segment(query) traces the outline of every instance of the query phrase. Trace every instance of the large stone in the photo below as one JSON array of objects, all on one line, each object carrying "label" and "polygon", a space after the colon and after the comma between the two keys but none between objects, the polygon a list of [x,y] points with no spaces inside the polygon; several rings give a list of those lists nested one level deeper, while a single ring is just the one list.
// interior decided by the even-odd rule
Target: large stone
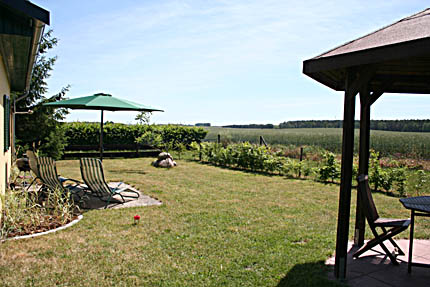
[{"label": "large stone", "polygon": [[157,158],[159,159],[157,160],[163,160],[169,158],[173,160],[172,156],[169,154],[171,153],[163,152],[159,154]]},{"label": "large stone", "polygon": [[177,165],[170,154],[165,152],[163,152],[158,155],[158,159],[153,162],[152,165],[156,167],[170,168],[175,166]]}]

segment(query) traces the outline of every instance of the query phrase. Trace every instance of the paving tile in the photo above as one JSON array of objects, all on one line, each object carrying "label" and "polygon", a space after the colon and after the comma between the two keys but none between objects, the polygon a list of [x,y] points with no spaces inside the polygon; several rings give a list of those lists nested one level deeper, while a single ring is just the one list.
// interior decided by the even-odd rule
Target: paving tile
[{"label": "paving tile", "polygon": [[374,278],[372,278],[368,276],[364,276],[364,277],[357,278],[348,280],[347,282],[348,286],[353,287],[360,287],[364,286],[369,287],[367,286],[378,287],[390,287],[393,285],[389,285]]},{"label": "paving tile", "polygon": [[388,270],[376,272],[369,274],[369,276],[387,284],[397,287],[417,286],[429,286],[430,274],[430,270],[425,268],[413,268],[411,274],[407,273],[407,263],[402,263],[398,266],[394,266]]},{"label": "paving tile", "polygon": [[[407,274],[407,267],[409,240],[396,240],[400,247],[407,255],[397,257],[400,265],[393,265],[388,257],[384,254],[379,246],[365,253],[357,259],[353,259],[352,255],[358,249],[352,246],[352,241],[348,245],[348,250],[347,284],[350,286],[380,286],[382,287],[391,286],[395,287],[400,286],[405,287],[412,286],[416,287],[425,286],[430,286],[430,269],[417,267],[412,267],[412,274]],[[414,243],[414,252],[413,261],[424,263],[430,263],[430,240],[416,240]],[[327,265],[333,266],[335,261],[334,257],[326,260]],[[387,247],[392,250],[391,244],[387,243]],[[333,274],[329,274],[329,278],[334,279]]]}]

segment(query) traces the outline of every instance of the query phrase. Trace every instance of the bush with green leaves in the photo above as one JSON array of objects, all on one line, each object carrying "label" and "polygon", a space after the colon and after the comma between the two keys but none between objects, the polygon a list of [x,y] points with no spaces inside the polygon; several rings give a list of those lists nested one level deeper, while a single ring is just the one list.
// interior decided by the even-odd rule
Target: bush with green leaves
[{"label": "bush with green leaves", "polygon": [[330,152],[327,152],[323,154],[323,163],[321,167],[319,168],[319,172],[318,179],[323,182],[327,182],[330,180],[334,184],[335,180],[340,178],[340,165],[338,161],[336,159],[334,154]]},{"label": "bush with green leaves", "polygon": [[201,152],[204,160],[213,164],[223,166],[233,167],[247,170],[288,175],[298,177],[302,165],[296,160],[283,157],[272,151],[268,148],[264,146],[255,145],[247,142],[238,144],[231,144],[224,147],[222,144],[205,142],[200,145],[196,143],[192,144],[192,147],[199,152]]},{"label": "bush with green leaves", "polygon": [[[181,145],[188,148],[193,141],[201,142],[208,132],[201,128],[173,125],[143,125],[139,124],[133,125],[129,125],[118,123],[106,123],[104,126],[104,144],[131,144],[140,143],[153,145],[160,148],[175,149]],[[65,124],[65,131],[68,141],[68,145],[92,145],[97,146],[99,142],[100,130],[99,131],[100,123],[75,122]]]},{"label": "bush with green leaves", "polygon": [[405,168],[401,167],[387,168],[383,168],[379,158],[380,158],[379,153],[373,150],[370,151],[369,166],[369,185],[373,186],[373,190],[381,190],[386,192],[390,192],[396,194],[400,196],[405,196],[406,192],[405,190],[406,182],[406,172]]}]

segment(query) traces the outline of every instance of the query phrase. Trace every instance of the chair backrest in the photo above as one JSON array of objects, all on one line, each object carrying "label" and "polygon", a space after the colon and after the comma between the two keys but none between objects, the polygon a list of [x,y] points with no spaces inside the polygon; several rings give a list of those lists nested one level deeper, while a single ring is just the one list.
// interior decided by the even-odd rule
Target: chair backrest
[{"label": "chair backrest", "polygon": [[29,165],[31,170],[37,178],[40,178],[40,174],[37,165],[37,158],[34,152],[30,150],[27,150],[26,153],[27,157],[29,161]]},{"label": "chair backrest", "polygon": [[360,192],[360,196],[363,207],[363,210],[368,221],[369,225],[372,225],[379,217],[372,195],[368,182],[368,176],[366,175],[361,175],[357,177],[358,183],[358,192]]},{"label": "chair backrest", "polygon": [[101,196],[112,193],[110,189],[105,180],[103,170],[102,163],[99,159],[91,158],[81,158],[80,161],[81,176],[83,180],[90,190],[96,195]]},{"label": "chair backrest", "polygon": [[38,157],[37,160],[37,166],[39,174],[39,176],[43,183],[44,184],[50,188],[55,189],[57,188],[64,189],[58,177],[57,169],[56,168],[55,161],[50,157]]}]

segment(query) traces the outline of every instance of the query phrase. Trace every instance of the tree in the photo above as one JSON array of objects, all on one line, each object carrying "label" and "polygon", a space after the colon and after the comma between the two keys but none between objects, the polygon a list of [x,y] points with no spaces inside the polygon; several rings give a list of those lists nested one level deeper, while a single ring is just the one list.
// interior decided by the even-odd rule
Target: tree
[{"label": "tree", "polygon": [[[26,150],[32,147],[39,150],[42,155],[47,155],[57,159],[62,155],[66,143],[66,139],[63,127],[59,121],[64,119],[67,113],[67,109],[56,109],[51,107],[43,106],[42,103],[63,100],[70,86],[63,87],[60,92],[50,97],[46,96],[48,92],[48,86],[46,81],[50,76],[57,58],[56,56],[52,57],[47,56],[48,51],[55,47],[58,43],[58,39],[52,36],[52,30],[50,30],[43,35],[38,51],[38,57],[34,66],[30,87],[27,96],[21,100],[16,102],[16,111],[26,111],[31,110],[33,114],[20,114],[15,116],[15,128],[18,156]],[[23,94],[14,94],[12,100],[18,99]]]},{"label": "tree", "polygon": [[150,118],[152,114],[151,112],[141,111],[143,112],[138,112],[140,113],[136,115],[135,120],[139,121],[138,122],[138,124],[149,124],[150,122]]}]

